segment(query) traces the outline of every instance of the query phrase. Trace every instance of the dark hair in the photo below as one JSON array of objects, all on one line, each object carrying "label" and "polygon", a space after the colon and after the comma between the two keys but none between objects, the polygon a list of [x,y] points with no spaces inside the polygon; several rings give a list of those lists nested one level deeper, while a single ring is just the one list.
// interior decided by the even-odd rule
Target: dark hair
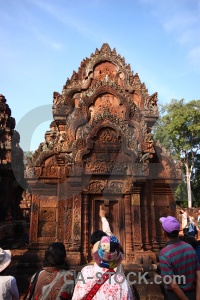
[{"label": "dark hair", "polygon": [[43,267],[54,267],[57,269],[68,269],[69,267],[68,263],[66,261],[66,252],[64,244],[60,242],[54,242],[47,247],[45,251],[45,258],[43,262]]},{"label": "dark hair", "polygon": [[184,235],[188,235],[188,228],[184,228],[183,231]]},{"label": "dark hair", "polygon": [[182,236],[180,236],[180,239],[185,242],[189,244],[194,248],[196,248],[198,246],[198,242],[194,237],[186,235]]},{"label": "dark hair", "polygon": [[167,237],[172,238],[177,238],[179,234],[179,231],[177,230],[175,230],[170,233],[165,231],[165,232],[167,236]]},{"label": "dark hair", "polygon": [[107,236],[107,235],[104,231],[100,230],[97,230],[93,232],[90,238],[90,242],[93,246],[96,242],[100,241],[103,236]]},{"label": "dark hair", "polygon": [[8,267],[10,266],[7,266],[4,270],[0,272],[0,276],[5,276],[9,275],[8,272]]}]

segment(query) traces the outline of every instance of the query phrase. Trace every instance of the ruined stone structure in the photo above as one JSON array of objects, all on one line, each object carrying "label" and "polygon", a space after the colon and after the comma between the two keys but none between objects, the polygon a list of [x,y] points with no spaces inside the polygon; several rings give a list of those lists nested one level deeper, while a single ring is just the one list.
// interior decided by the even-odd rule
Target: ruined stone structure
[{"label": "ruined stone structure", "polygon": [[130,66],[126,64],[124,58],[117,54],[115,48],[112,52],[108,44],[103,44],[101,50],[96,49],[95,53],[82,61],[79,68],[66,83],[61,94],[54,92],[53,97],[53,121],[45,135],[45,142],[40,144],[32,159],[27,164],[25,174],[32,194],[31,215],[30,246],[41,249],[51,242],[56,241],[63,241],[66,247],[69,261],[73,264],[80,264],[91,260],[89,237],[94,230],[102,228],[98,216],[99,206],[103,204],[107,212],[112,231],[118,236],[125,252],[127,262],[151,262],[156,260],[156,254],[159,248],[164,242],[158,217],[168,214],[175,215],[175,209],[174,190],[181,178],[180,169],[175,165],[169,153],[153,141],[152,127],[158,117],[157,98],[157,92],[150,96],[144,83],[141,83],[139,76],[131,71]]},{"label": "ruined stone structure", "polygon": [[10,209],[12,213],[14,218],[16,219],[21,217],[21,211],[19,205],[23,189],[20,184],[20,182],[23,182],[24,173],[23,156],[23,152],[19,145],[20,136],[18,132],[14,130],[15,126],[15,119],[11,115],[11,111],[6,101],[5,97],[1,93],[0,98],[0,205],[0,222],[5,220],[7,210]]}]

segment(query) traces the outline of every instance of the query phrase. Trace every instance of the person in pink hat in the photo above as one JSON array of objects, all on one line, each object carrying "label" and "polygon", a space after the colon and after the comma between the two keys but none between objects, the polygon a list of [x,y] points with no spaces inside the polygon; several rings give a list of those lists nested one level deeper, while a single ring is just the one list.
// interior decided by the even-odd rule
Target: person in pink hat
[{"label": "person in pink hat", "polygon": [[3,250],[1,247],[0,249],[0,299],[3,300],[19,300],[19,294],[17,286],[16,279],[12,276],[8,276],[4,273],[6,273],[6,269],[9,265],[11,261],[11,254],[10,250]]},{"label": "person in pink hat", "polygon": [[102,300],[106,299],[113,300],[133,300],[135,299],[128,281],[125,278],[122,265],[121,263],[124,257],[123,249],[121,247],[120,243],[117,238],[111,231],[109,224],[106,218],[106,213],[104,209],[100,206],[99,216],[100,216],[102,223],[102,230],[97,230],[92,234],[90,239],[93,256],[94,261],[95,261],[94,265],[88,265],[83,268],[77,277],[77,281],[72,299],[73,300],[91,300],[89,299],[97,300],[101,299]]},{"label": "person in pink hat", "polygon": [[172,216],[162,217],[159,219],[162,224],[162,228],[167,239],[167,243],[165,247],[161,250],[159,256],[161,275],[166,288],[167,298],[169,300],[179,300],[177,299],[186,300],[196,300],[200,299],[200,265],[195,251],[191,245],[179,239],[180,224],[176,218]]},{"label": "person in pink hat", "polygon": [[93,256],[95,263],[94,265],[88,265],[84,267],[78,275],[76,284],[73,295],[72,300],[100,300],[134,300],[134,298],[129,284],[123,273],[119,272],[121,263],[124,257],[123,251],[117,237],[112,235],[113,236],[103,236],[100,241],[97,241],[92,248]]}]

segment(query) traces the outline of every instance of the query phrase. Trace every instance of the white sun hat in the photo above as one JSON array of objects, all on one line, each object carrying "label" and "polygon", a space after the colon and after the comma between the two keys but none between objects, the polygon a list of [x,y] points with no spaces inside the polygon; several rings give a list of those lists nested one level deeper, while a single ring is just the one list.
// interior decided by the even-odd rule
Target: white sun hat
[{"label": "white sun hat", "polygon": [[11,260],[11,251],[9,250],[3,250],[1,247],[0,250],[0,272],[1,272],[10,264]]}]

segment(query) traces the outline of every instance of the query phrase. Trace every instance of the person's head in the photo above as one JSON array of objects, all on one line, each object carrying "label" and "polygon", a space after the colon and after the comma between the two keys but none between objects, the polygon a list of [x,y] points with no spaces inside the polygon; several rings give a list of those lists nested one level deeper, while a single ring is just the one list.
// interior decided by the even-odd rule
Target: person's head
[{"label": "person's head", "polygon": [[66,261],[66,252],[64,244],[60,242],[54,242],[47,247],[45,251],[45,258],[43,262],[43,266],[46,267],[54,267],[58,269],[67,268],[68,266],[67,262]]},{"label": "person's head", "polygon": [[7,268],[11,261],[11,251],[9,250],[3,250],[1,247],[0,250],[0,272],[2,272]]},{"label": "person's head", "polygon": [[188,234],[188,227],[184,227],[186,228],[183,228],[183,233],[186,237]]},{"label": "person's head", "polygon": [[124,257],[121,246],[116,236],[103,236],[100,241],[99,241],[94,244],[93,251],[93,258],[99,267],[105,268],[112,269],[116,267],[120,264]]},{"label": "person's head", "polygon": [[162,224],[162,227],[166,235],[169,239],[173,239],[178,237],[180,229],[180,224],[176,218],[172,216],[167,216],[169,217],[162,217],[159,219]]},{"label": "person's head", "polygon": [[93,247],[96,242],[100,241],[103,236],[107,236],[107,235],[104,231],[100,230],[97,230],[93,232],[90,238],[91,249]]},{"label": "person's head", "polygon": [[188,235],[183,235],[185,236],[180,236],[180,239],[185,242],[189,244],[195,249],[198,245],[198,241],[193,237]]}]

